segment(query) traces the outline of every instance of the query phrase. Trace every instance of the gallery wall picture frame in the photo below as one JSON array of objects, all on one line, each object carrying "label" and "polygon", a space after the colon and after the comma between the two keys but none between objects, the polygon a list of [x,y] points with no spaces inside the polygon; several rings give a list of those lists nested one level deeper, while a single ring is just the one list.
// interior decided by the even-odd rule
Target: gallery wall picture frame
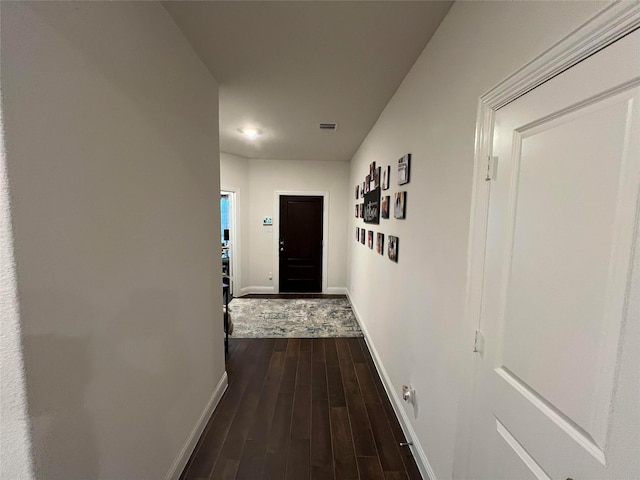
[{"label": "gallery wall picture frame", "polygon": [[398,261],[398,250],[399,238],[395,236],[390,235],[388,238],[388,256],[390,260],[397,263]]},{"label": "gallery wall picture frame", "polygon": [[381,173],[381,167],[377,167],[375,170],[374,179],[373,184],[374,182],[374,188],[378,188],[380,187]]},{"label": "gallery wall picture frame", "polygon": [[364,203],[361,203],[359,206],[359,216],[360,218],[364,218]]},{"label": "gallery wall picture frame", "polygon": [[365,244],[366,236],[366,231],[363,227],[360,231],[360,242],[363,246]]},{"label": "gallery wall picture frame", "polygon": [[380,215],[382,219],[388,219],[389,217],[390,196],[383,196],[381,199],[381,204]]},{"label": "gallery wall picture frame", "polygon": [[361,189],[360,188],[361,196],[365,195],[364,194],[365,190],[365,182],[362,182]]},{"label": "gallery wall picture frame", "polygon": [[410,168],[411,154],[409,153],[401,157],[398,161],[398,185],[403,185],[409,183],[410,177]]},{"label": "gallery wall picture frame", "polygon": [[384,234],[380,232],[378,232],[376,236],[376,250],[379,255],[384,255]]},{"label": "gallery wall picture frame", "polygon": [[369,249],[373,249],[374,239],[373,241],[374,235],[373,237],[374,232],[370,230],[369,230],[367,234],[367,242]]},{"label": "gallery wall picture frame", "polygon": [[369,168],[369,176],[370,176],[372,180],[375,173],[376,166],[376,162],[374,161],[375,162],[371,162]]},{"label": "gallery wall picture frame", "polygon": [[402,191],[400,192],[396,192],[395,196],[394,205],[394,218],[398,219],[402,219],[406,218],[406,191]]},{"label": "gallery wall picture frame", "polygon": [[358,185],[356,185],[355,190],[355,199],[358,199],[360,194],[360,186]]},{"label": "gallery wall picture frame", "polygon": [[382,190],[386,190],[389,189],[390,185],[390,165],[386,165],[388,166],[382,167],[382,173],[381,186]]},{"label": "gallery wall picture frame", "polygon": [[365,187],[364,192],[365,194],[370,192],[371,179],[371,175],[367,175],[365,178],[365,184],[364,182]]},{"label": "gallery wall picture frame", "polygon": [[380,189],[376,188],[369,192],[365,194],[364,203],[364,214],[363,218],[365,223],[374,224],[379,224],[380,212]]},{"label": "gallery wall picture frame", "polygon": [[358,218],[359,218],[359,204],[356,204],[355,207],[355,217]]},{"label": "gallery wall picture frame", "polygon": [[359,241],[360,239],[360,228],[358,227],[356,227],[356,241]]}]

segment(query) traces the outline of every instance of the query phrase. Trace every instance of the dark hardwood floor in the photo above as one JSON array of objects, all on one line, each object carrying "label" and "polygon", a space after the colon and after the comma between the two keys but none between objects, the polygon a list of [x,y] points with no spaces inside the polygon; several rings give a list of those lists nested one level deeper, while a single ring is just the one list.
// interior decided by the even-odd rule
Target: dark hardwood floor
[{"label": "dark hardwood floor", "polygon": [[275,480],[326,479],[382,479],[422,479],[408,447],[398,446],[405,440],[365,342],[360,338],[293,339],[230,339],[230,353],[227,365],[229,387],[208,424],[182,476],[181,480],[226,479],[271,479]]}]

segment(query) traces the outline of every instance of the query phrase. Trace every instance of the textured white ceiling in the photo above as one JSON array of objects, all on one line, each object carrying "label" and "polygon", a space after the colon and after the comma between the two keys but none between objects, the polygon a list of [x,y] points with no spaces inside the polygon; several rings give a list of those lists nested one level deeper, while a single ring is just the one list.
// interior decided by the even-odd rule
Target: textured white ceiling
[{"label": "textured white ceiling", "polygon": [[[220,143],[222,151],[249,158],[348,161],[354,153],[450,8],[452,2],[420,1],[171,1],[162,3],[220,84]],[[236,129],[249,125],[259,128],[265,133],[254,142],[244,138]],[[320,131],[318,124],[326,121],[339,123],[337,132]]]}]

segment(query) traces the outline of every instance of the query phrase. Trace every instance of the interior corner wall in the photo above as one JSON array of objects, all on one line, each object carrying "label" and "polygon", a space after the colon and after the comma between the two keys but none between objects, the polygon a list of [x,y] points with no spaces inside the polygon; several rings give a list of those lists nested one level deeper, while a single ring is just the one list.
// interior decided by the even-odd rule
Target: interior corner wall
[{"label": "interior corner wall", "polygon": [[234,295],[238,296],[241,294],[242,288],[248,286],[249,274],[249,270],[251,263],[251,252],[249,248],[249,236],[245,233],[249,231],[249,214],[250,202],[249,179],[249,159],[237,156],[223,152],[220,152],[220,170],[221,188],[231,190],[236,193],[236,233],[239,238],[231,240],[237,244],[236,254],[240,265],[240,281],[236,283]]},{"label": "interior corner wall", "polygon": [[37,479],[167,478],[175,467],[224,375],[219,249],[219,166],[217,85],[161,5],[147,2],[1,2],[2,87],[8,167],[29,412]]},{"label": "interior corner wall", "polygon": [[328,232],[324,232],[327,243],[328,269],[326,273],[329,293],[343,293],[346,285],[346,255],[349,198],[348,182],[349,178],[349,166],[348,162],[330,161],[260,160],[251,159],[249,163],[249,193],[248,228],[244,230],[244,245],[248,244],[250,252],[250,263],[247,287],[262,293],[277,290],[277,286],[268,276],[278,268],[276,250],[277,234],[277,225],[270,227],[263,226],[263,218],[269,216],[276,219],[276,191],[305,192],[328,192],[329,198],[327,206],[329,221]]},{"label": "interior corner wall", "polygon": [[[382,219],[380,225],[368,229],[399,237],[398,264],[355,241],[355,228],[366,224],[350,215],[348,291],[396,398],[400,395],[402,384],[410,384],[416,389],[417,409],[399,401],[415,435],[414,446],[423,454],[435,478],[452,478],[460,396],[464,369],[472,346],[463,342],[473,337],[466,332],[465,305],[466,274],[476,116],[480,96],[575,29],[602,8],[607,2],[478,2],[456,2],[351,161],[350,191],[363,182],[371,163],[392,166],[391,188],[383,193],[393,196],[398,191],[407,191],[406,219]],[[412,153],[410,183],[401,187],[397,185],[396,161],[406,153]]]}]

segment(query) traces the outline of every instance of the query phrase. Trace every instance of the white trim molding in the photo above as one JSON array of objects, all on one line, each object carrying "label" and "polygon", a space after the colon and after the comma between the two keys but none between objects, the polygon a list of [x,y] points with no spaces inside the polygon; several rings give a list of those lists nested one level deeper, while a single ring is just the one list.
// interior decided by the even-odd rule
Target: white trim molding
[{"label": "white trim molding", "polygon": [[277,292],[273,286],[250,286],[240,289],[238,296],[242,296],[250,294],[274,294]]},{"label": "white trim molding", "polygon": [[397,417],[406,440],[413,443],[410,447],[418,468],[423,478],[430,480],[436,480],[435,473],[406,412],[398,392],[396,391],[373,342],[370,337],[358,309],[354,303],[349,290],[346,287],[345,291],[357,321],[361,329],[375,365],[393,409]]},{"label": "white trim molding", "polygon": [[274,241],[273,249],[274,253],[274,270],[273,275],[274,293],[279,293],[279,236],[280,214],[280,196],[285,195],[312,196],[316,196],[323,197],[323,234],[322,265],[322,293],[327,293],[328,289],[328,256],[330,195],[328,191],[290,191],[276,190],[274,193],[274,208],[273,225],[274,233],[273,237]]},{"label": "white trim molding", "polygon": [[326,291],[325,293],[329,295],[347,295],[347,288],[345,287],[327,287]]},{"label": "white trim molding", "polygon": [[466,318],[465,336],[469,349],[464,360],[463,394],[461,398],[458,414],[459,418],[454,467],[454,478],[467,478],[471,476],[470,463],[473,417],[473,406],[476,394],[475,376],[476,356],[472,352],[474,335],[480,324],[487,226],[491,182],[485,181],[488,160],[492,154],[492,138],[496,111],[640,27],[640,2],[617,1],[602,10],[587,22],[485,94],[480,98],[477,115],[471,212],[467,257],[467,282],[465,314]]},{"label": "white trim molding", "polygon": [[183,447],[172,464],[166,476],[166,480],[178,480],[195,448],[205,428],[215,409],[219,403],[228,386],[228,378],[225,370],[222,376],[197,422]]}]

